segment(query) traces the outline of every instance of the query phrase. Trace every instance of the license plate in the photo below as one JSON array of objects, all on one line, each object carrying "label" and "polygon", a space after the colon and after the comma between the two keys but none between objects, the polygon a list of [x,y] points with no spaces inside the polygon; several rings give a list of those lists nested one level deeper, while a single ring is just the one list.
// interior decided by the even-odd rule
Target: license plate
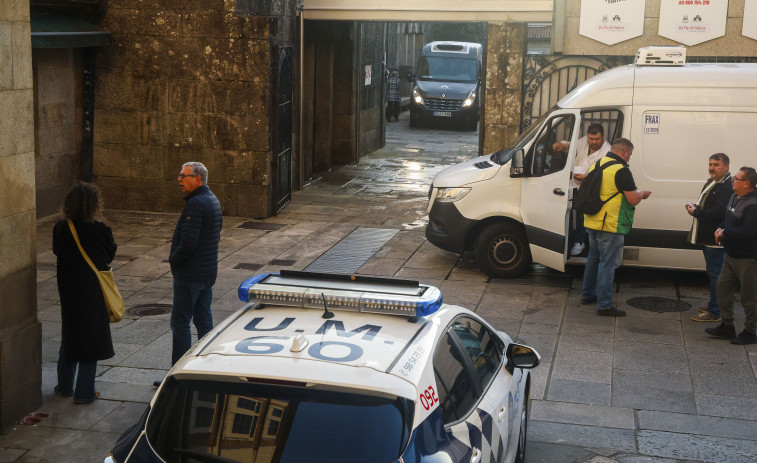
[{"label": "license plate", "polygon": [[451,112],[435,111],[433,112],[433,116],[442,117],[450,117],[452,116]]}]

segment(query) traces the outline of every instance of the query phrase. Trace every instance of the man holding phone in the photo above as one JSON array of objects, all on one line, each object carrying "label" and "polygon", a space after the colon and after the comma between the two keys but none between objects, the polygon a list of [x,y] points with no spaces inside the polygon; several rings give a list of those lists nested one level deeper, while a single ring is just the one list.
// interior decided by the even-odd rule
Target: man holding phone
[{"label": "man holding phone", "polygon": [[724,247],[715,242],[715,231],[724,220],[727,203],[731,195],[733,183],[729,168],[729,157],[723,153],[717,153],[710,156],[708,170],[710,177],[705,184],[695,205],[690,202],[685,205],[687,212],[694,218],[688,238],[688,242],[702,247],[710,289],[710,298],[706,307],[700,308],[698,313],[691,317],[691,320],[699,322],[716,322],[721,320],[717,298],[717,282],[722,269],[725,252]]}]

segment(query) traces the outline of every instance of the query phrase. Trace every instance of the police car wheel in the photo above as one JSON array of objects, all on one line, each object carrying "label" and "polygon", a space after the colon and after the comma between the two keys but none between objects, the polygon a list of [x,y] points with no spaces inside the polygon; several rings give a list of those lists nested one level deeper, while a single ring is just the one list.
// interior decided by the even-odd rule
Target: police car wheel
[{"label": "police car wheel", "polygon": [[491,277],[516,277],[522,275],[528,267],[531,261],[530,252],[525,234],[521,227],[510,223],[501,222],[489,225],[480,232],[474,244],[474,248],[477,264],[483,272]]},{"label": "police car wheel", "polygon": [[526,391],[521,415],[520,428],[518,440],[518,447],[516,452],[515,463],[524,463],[525,461],[526,442],[527,436],[528,410],[528,404],[530,392],[530,386]]}]

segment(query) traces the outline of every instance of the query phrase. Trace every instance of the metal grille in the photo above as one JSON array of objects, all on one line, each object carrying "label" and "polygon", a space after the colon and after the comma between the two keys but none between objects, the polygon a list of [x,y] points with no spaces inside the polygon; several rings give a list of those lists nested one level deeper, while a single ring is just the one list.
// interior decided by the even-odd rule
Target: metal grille
[{"label": "metal grille", "polygon": [[492,167],[494,165],[487,161],[483,161],[481,162],[475,163],[474,166],[479,169],[484,169]]},{"label": "metal grille", "polygon": [[431,110],[454,111],[460,110],[462,106],[462,100],[454,99],[429,98],[425,98],[424,101],[426,107]]},{"label": "metal grille", "polygon": [[356,272],[385,244],[398,233],[398,230],[369,228],[358,228],[344,238],[306,268],[306,271],[351,274]]}]

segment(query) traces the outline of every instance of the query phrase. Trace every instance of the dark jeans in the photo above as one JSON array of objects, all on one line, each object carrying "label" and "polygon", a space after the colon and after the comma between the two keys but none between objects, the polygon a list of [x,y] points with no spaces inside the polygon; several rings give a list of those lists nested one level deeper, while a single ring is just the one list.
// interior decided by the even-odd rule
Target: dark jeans
[{"label": "dark jeans", "polygon": [[171,314],[170,325],[173,333],[172,354],[172,364],[174,364],[188,351],[192,344],[192,338],[190,328],[190,322],[194,322],[198,335],[199,340],[213,328],[212,314],[210,308],[212,300],[212,288],[215,280],[199,281],[186,281],[174,279],[173,284],[173,308]]},{"label": "dark jeans", "polygon": [[[97,361],[85,362],[74,362],[67,359],[65,353],[63,346],[60,347],[57,368],[58,383],[54,390],[60,395],[65,396],[72,396],[78,400],[87,401],[96,399],[95,386],[95,380],[97,365]],[[78,376],[77,373],[77,365],[78,367]],[[76,379],[75,388],[74,381]]]},{"label": "dark jeans", "polygon": [[703,252],[706,264],[706,273],[709,279],[710,291],[710,299],[707,306],[707,311],[720,318],[720,312],[717,297],[717,282],[723,267],[725,252],[724,248],[704,247]]},{"label": "dark jeans", "polygon": [[387,121],[389,121],[393,118],[398,121],[399,113],[399,101],[389,101],[387,107],[387,111],[386,115]]}]

